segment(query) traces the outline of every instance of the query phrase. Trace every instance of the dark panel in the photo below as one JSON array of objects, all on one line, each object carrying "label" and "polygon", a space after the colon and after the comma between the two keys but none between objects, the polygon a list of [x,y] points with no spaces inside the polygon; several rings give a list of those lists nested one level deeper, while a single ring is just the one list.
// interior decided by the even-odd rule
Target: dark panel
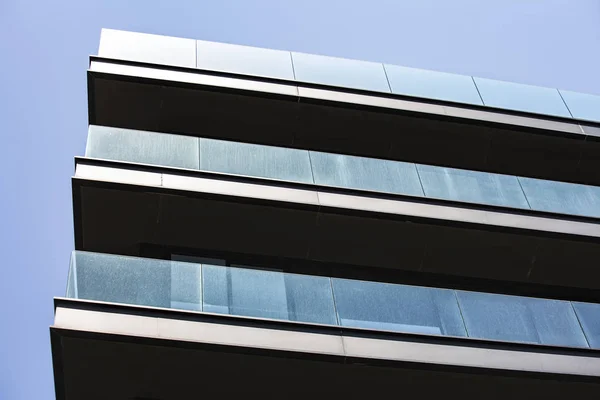
[{"label": "dark panel", "polygon": [[183,87],[153,85],[146,83],[117,81],[98,78],[94,82],[94,106],[90,105],[90,123],[101,125],[147,130],[170,133],[180,133],[246,142],[255,142],[289,147],[292,143],[294,123],[297,113],[295,101],[276,100],[268,97],[246,96],[231,92],[227,93]]},{"label": "dark panel", "polygon": [[162,102],[160,86],[144,84],[122,80],[115,80],[96,77],[92,78],[88,76],[89,116],[89,123],[99,125],[114,127],[154,131],[160,131],[161,107]]},{"label": "dark panel", "polygon": [[543,241],[536,254],[535,265],[532,270],[530,279],[537,283],[547,284],[555,282],[559,282],[563,285],[568,286],[578,286],[588,288],[597,288],[600,281],[600,268],[598,268],[600,257],[600,245],[597,243],[552,239],[548,239]]},{"label": "dark panel", "polygon": [[392,145],[389,158],[428,164],[468,169],[485,170],[486,155],[489,145],[489,133],[486,127],[443,120],[409,117],[403,117],[392,139]]},{"label": "dark panel", "polygon": [[593,185],[600,186],[599,179],[600,181],[600,137],[592,136],[587,136],[585,142],[581,145],[582,149],[580,155],[580,159],[577,168],[578,181],[587,182],[593,182]]},{"label": "dark panel", "polygon": [[303,258],[307,255],[309,239],[315,227],[316,211],[301,210],[215,200],[166,195],[161,197],[161,218],[157,225],[158,232],[155,243],[170,246],[217,250],[299,258]]},{"label": "dark panel", "polygon": [[600,147],[585,141],[586,135],[514,126],[448,116],[432,115],[303,98],[299,104],[295,97],[204,86],[179,85],[129,78],[109,79],[104,75],[90,72],[90,123],[101,125],[195,135],[207,137],[355,155],[515,175],[600,185],[600,174],[594,173],[600,166]]},{"label": "dark panel", "polygon": [[419,270],[427,240],[428,230],[420,225],[390,220],[333,214],[321,212],[318,217],[316,229],[310,245],[309,259],[315,260],[375,267],[380,267],[413,271]]},{"label": "dark panel", "polygon": [[82,232],[83,243],[81,249],[97,252],[130,255],[138,255],[141,243],[154,243],[155,222],[159,217],[159,196],[140,192],[127,192],[118,190],[102,189],[95,187],[83,187],[79,188],[74,186],[74,190],[81,190],[81,227],[75,226],[76,232]]},{"label": "dark panel", "polygon": [[163,87],[161,94],[163,102],[161,112],[161,131],[189,133],[208,137],[246,142],[262,142],[266,144],[285,146],[290,146],[292,142],[294,123],[297,114],[296,105],[293,98],[284,100],[279,100],[263,97],[254,97],[231,93],[223,93],[208,91],[201,91],[188,88],[177,88]]},{"label": "dark panel", "polygon": [[500,129],[490,129],[491,141],[487,159],[486,170],[502,172],[508,174],[553,180],[578,182],[596,184],[600,183],[600,176],[593,178],[580,176],[577,171],[577,166],[584,143],[583,136],[577,135],[564,136],[560,135],[535,134],[531,132],[522,132]]},{"label": "dark panel", "polygon": [[[436,227],[435,231],[429,238],[427,251],[421,271],[443,274],[459,275],[480,278],[510,281],[527,281],[530,268],[535,260],[535,252],[540,239],[520,234],[513,234],[472,229],[465,229],[454,227]],[[557,280],[554,284],[560,284]]]},{"label": "dark panel", "polygon": [[299,117],[293,145],[297,147],[328,152],[359,155],[382,158],[387,158],[390,146],[390,138],[396,131],[392,123],[393,117],[385,114],[372,113],[364,111],[316,104],[299,103]]},{"label": "dark panel", "polygon": [[350,399],[385,398],[398,391],[425,399],[446,398],[449,393],[456,398],[466,399],[515,400],[536,398],[551,399],[578,398],[595,398],[600,389],[600,385],[595,381],[563,376],[520,374],[472,369],[447,369],[417,364],[367,365],[361,360],[318,359],[313,356],[259,350],[251,352],[225,346],[188,345],[144,340],[128,341],[96,334],[95,338],[62,337],[54,342],[55,359],[62,358],[61,375],[63,379],[66,399],[103,400],[107,399],[170,400],[187,400],[199,393],[226,398],[272,398],[274,394],[291,399],[308,399],[346,398]]}]

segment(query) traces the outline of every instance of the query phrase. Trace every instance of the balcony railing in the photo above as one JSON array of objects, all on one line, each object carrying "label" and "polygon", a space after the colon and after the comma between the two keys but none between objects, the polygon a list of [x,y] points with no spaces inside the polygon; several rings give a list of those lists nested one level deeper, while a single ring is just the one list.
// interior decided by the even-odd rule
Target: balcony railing
[{"label": "balcony railing", "polygon": [[97,126],[90,126],[86,152],[88,157],[205,171],[360,190],[480,204],[588,217],[600,218],[600,187],[506,175],[336,154],[168,134]]},{"label": "balcony railing", "polygon": [[473,292],[294,274],[273,270],[261,270],[241,267],[161,260],[76,251],[72,255],[67,291],[69,298],[186,310],[223,314],[388,331],[469,338],[581,348],[600,348],[600,304],[596,304]]},{"label": "balcony railing", "polygon": [[379,63],[236,45],[111,30],[103,30],[99,55],[105,57],[192,68],[283,80],[317,84],[369,91],[498,108],[581,120],[600,121],[600,96],[555,89],[433,71]]}]

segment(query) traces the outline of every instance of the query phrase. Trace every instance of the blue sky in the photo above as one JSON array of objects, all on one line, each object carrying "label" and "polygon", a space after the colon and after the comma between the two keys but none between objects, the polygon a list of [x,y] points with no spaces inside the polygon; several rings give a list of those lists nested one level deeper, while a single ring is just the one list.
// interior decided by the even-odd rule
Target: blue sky
[{"label": "blue sky", "polygon": [[368,0],[255,0],[155,1],[151,0],[55,1],[0,0],[0,118],[2,129],[0,198],[2,262],[0,272],[0,399],[53,399],[54,395],[48,328],[53,319],[52,297],[64,295],[70,252],[73,246],[70,178],[73,171],[73,156],[83,154],[87,127],[86,70],[89,55],[97,52],[100,29],[104,27],[235,43],[384,62],[600,94],[599,64],[600,60],[600,0]]}]

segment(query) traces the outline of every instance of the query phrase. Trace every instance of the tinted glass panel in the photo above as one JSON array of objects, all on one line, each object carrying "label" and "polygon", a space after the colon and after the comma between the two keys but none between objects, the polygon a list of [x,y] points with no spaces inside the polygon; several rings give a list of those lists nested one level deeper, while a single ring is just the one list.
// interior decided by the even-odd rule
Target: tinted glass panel
[{"label": "tinted glass panel", "polygon": [[582,303],[574,302],[572,303],[580,322],[589,343],[590,347],[600,349],[600,304]]},{"label": "tinted glass panel", "polygon": [[570,303],[565,301],[529,298],[523,297],[458,291],[457,294],[469,337],[507,341],[536,343],[550,345],[587,347],[587,343]]},{"label": "tinted glass panel", "polygon": [[454,293],[449,290],[351,280],[332,278],[336,306],[340,324],[344,326],[416,333],[459,336],[466,336],[464,327]]},{"label": "tinted glass panel", "polygon": [[250,144],[206,139],[200,139],[200,169],[202,170],[276,179],[309,183],[313,183],[308,151]]},{"label": "tinted glass panel", "polygon": [[520,208],[528,208],[527,202],[516,177],[512,176],[465,170],[421,165],[417,165],[417,167],[426,197],[430,197],[460,201]]},{"label": "tinted glass panel", "polygon": [[600,187],[589,186],[583,185],[518,177],[532,209],[553,212],[585,216],[600,217]]},{"label": "tinted glass panel", "polygon": [[398,94],[465,103],[476,104],[483,104],[471,76],[466,76],[399,66],[386,64],[385,68],[392,92]]},{"label": "tinted glass panel", "polygon": [[195,40],[157,35],[123,31],[108,29],[102,29],[98,55],[102,57],[128,60],[193,68],[196,66],[195,53]]},{"label": "tinted glass panel", "polygon": [[559,90],[570,111],[574,118],[595,121],[600,121],[600,96],[569,91],[563,90]]},{"label": "tinted glass panel", "polygon": [[201,268],[200,264],[196,264],[184,262],[173,262],[171,270],[171,307],[177,309],[181,309],[198,311],[202,311]]},{"label": "tinted glass panel", "polygon": [[186,309],[200,310],[200,279],[200,265],[161,260],[81,252],[76,252],[74,266],[77,298],[110,302],[170,308],[182,300],[189,305]]},{"label": "tinted glass panel", "polygon": [[288,307],[291,320],[337,325],[337,321],[334,304],[330,278],[285,273],[284,278],[288,301]]},{"label": "tinted glass panel", "polygon": [[367,90],[385,92],[390,92],[389,86],[387,80],[382,64],[370,62],[331,57],[301,53],[292,53],[295,76],[298,81],[311,82],[328,85]]},{"label": "tinted glass panel", "polygon": [[293,275],[280,272],[204,265],[203,270],[204,294],[204,311],[209,312],[267,318],[330,324],[336,324],[329,278]]},{"label": "tinted glass panel", "polygon": [[571,116],[560,95],[556,89],[514,83],[481,78],[474,78],[475,81],[485,105],[495,107],[528,112],[544,114],[565,117]]},{"label": "tinted glass panel", "polygon": [[198,169],[199,164],[198,145],[198,138],[160,133],[98,126],[90,126],[88,136],[86,151],[86,156],[90,157],[149,164],[194,169]]},{"label": "tinted glass panel", "polygon": [[73,252],[71,256],[70,262],[70,266],[68,276],[67,283],[66,298],[78,298],[76,286],[76,280],[75,273],[77,253]]},{"label": "tinted glass panel", "polygon": [[197,68],[243,74],[267,77],[290,80],[294,80],[294,77],[290,53],[291,52],[229,44],[201,41],[197,41]]},{"label": "tinted glass panel", "polygon": [[[72,256],[66,296],[73,298],[138,305],[181,309],[363,328],[424,334],[459,336],[505,341],[536,343],[561,346],[588,347],[600,348],[600,304],[574,303],[563,301],[461,291],[283,273],[278,271],[219,266],[177,261],[170,261],[75,251]],[[178,257],[191,260],[195,257]]]},{"label": "tinted glass panel", "polygon": [[316,184],[324,185],[393,193],[422,196],[423,193],[414,164],[344,155],[315,152],[310,152],[310,157]]}]

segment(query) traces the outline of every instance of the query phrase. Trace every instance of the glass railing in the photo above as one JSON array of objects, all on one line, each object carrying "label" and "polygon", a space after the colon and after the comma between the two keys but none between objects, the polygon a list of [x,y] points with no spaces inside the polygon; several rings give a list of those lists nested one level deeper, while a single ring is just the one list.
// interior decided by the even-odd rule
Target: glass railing
[{"label": "glass railing", "polygon": [[262,270],[236,266],[209,265],[200,263],[173,261],[75,251],[72,255],[67,291],[68,298],[187,310],[223,314],[398,332],[484,339],[489,340],[587,348],[600,348],[600,304],[584,303],[384,283],[294,274],[273,270]]},{"label": "glass railing", "polygon": [[459,103],[481,105],[511,110],[593,121],[600,121],[600,96],[481,78],[371,62],[221,43],[110,30],[103,30],[99,56],[171,65],[293,81],[312,83],[378,92],[384,92]]},{"label": "glass railing", "polygon": [[263,178],[361,190],[524,209],[599,218],[600,214],[600,187],[433,166],[394,161],[302,150],[142,131],[96,126],[90,126],[86,151],[86,156],[90,157]]}]

